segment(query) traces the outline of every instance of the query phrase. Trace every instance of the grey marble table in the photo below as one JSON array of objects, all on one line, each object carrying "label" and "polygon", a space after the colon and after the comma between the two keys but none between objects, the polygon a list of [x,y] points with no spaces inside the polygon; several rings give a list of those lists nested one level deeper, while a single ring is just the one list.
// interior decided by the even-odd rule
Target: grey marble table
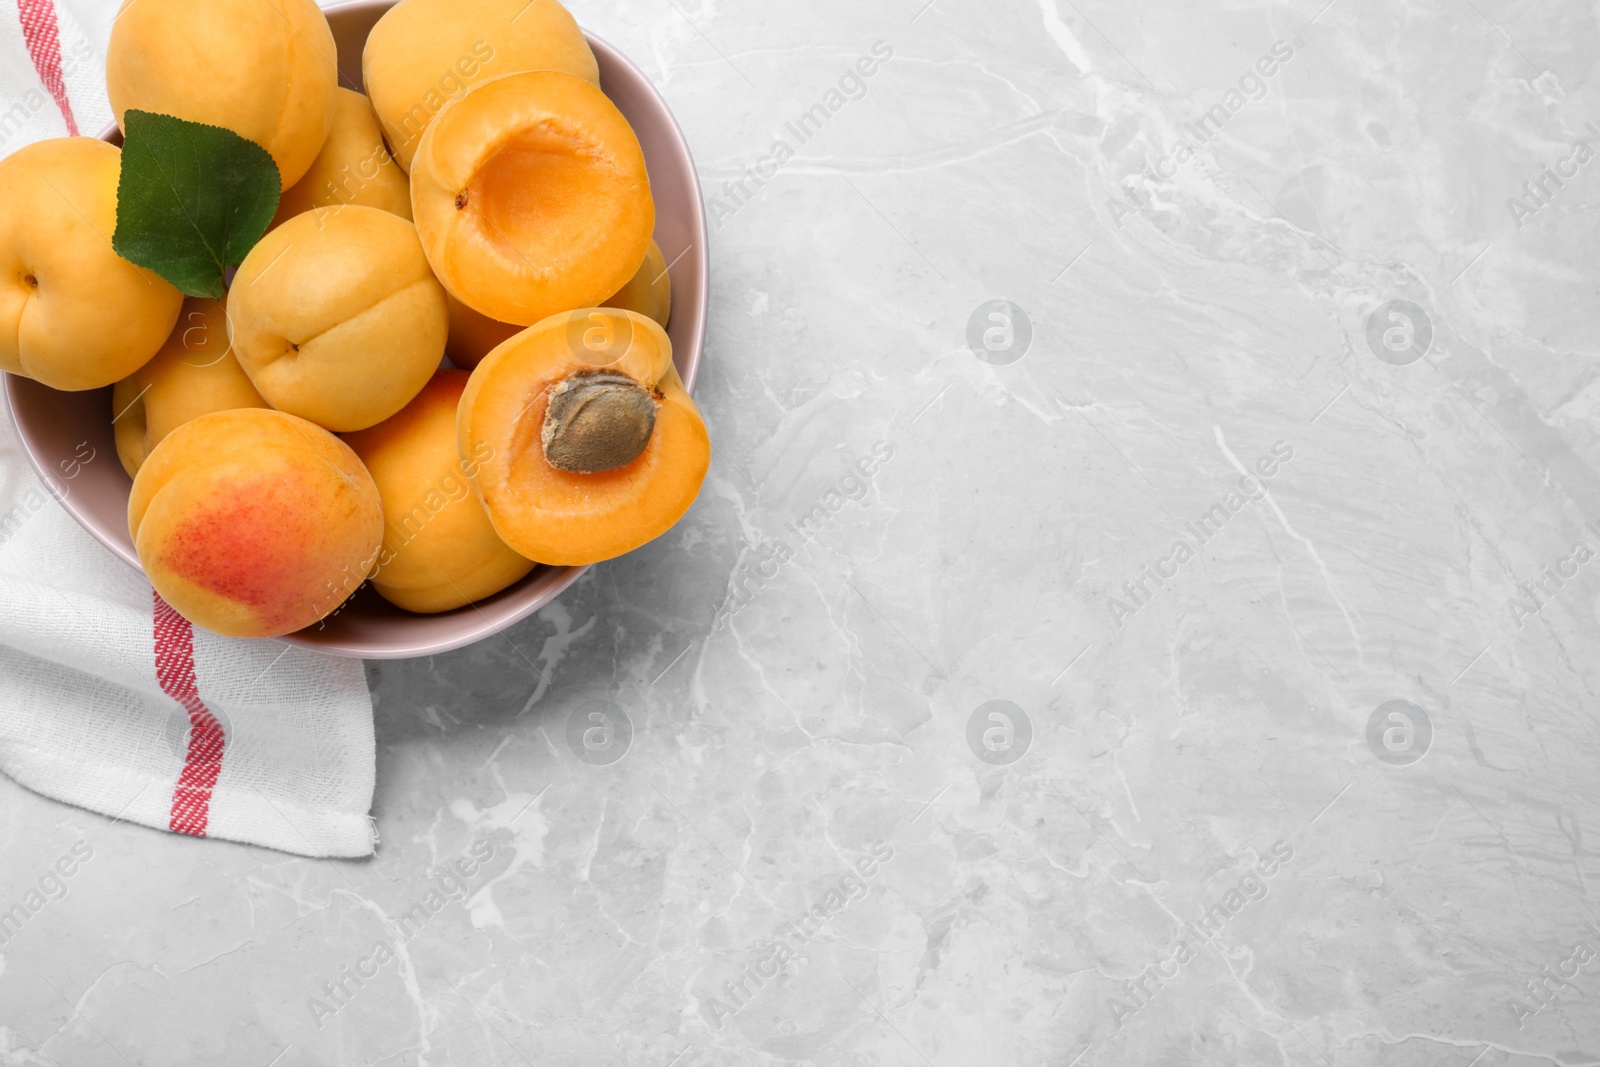
[{"label": "grey marble table", "polygon": [[1453,1067],[1600,1063],[1600,879],[1596,637],[1600,631],[1600,377],[1596,373],[1600,118],[1594,5],[1497,0],[1112,3],[1108,0],[579,1],[580,20],[633,55],[665,92],[695,146],[713,218],[714,313],[700,394],[717,452],[700,501],[670,536],[605,566],[507,635],[446,657],[370,667],[377,714],[380,850],[370,862],[318,862],[115,824],[0,783],[0,903],[75,854],[68,892],[0,948],[0,1064],[73,1067],[344,1064],[1349,1065]]}]

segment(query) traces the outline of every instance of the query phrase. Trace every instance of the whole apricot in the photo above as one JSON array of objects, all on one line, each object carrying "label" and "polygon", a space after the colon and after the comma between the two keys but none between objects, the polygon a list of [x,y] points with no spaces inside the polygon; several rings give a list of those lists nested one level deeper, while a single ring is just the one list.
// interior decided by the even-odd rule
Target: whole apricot
[{"label": "whole apricot", "polygon": [[534,71],[501,76],[481,83],[444,106],[426,132],[411,167],[413,209],[418,232],[435,274],[453,296],[482,314],[505,323],[532,325],[552,314],[595,305],[617,292],[636,273],[648,250],[656,216],[642,150],[627,120],[599,88],[577,76],[556,71]]},{"label": "whole apricot", "polygon": [[176,428],[204,414],[231,409],[268,407],[240,366],[228,345],[224,303],[204,298],[190,298],[185,301],[176,327],[156,356],[143,367],[114,386],[112,398],[114,436],[119,459],[130,477],[135,476],[152,449]]},{"label": "whole apricot", "polygon": [[93,138],[75,137],[35,142],[0,161],[0,369],[28,377],[60,390],[85,390],[107,386],[129,375],[153,357],[173,329],[184,296],[164,279],[121,258],[113,249],[121,155],[118,148]]},{"label": "whole apricot", "polygon": [[337,90],[334,122],[327,139],[307,172],[296,184],[282,193],[273,227],[314,207],[358,204],[378,208],[411,220],[409,180],[396,164],[385,145],[381,128],[366,96],[342,87]]},{"label": "whole apricot", "polygon": [[477,83],[498,75],[533,70],[561,70],[599,85],[598,64],[579,26],[564,6],[554,0],[401,0],[372,27],[363,52],[363,79],[389,143],[402,167],[409,171],[424,131],[446,102]]},{"label": "whole apricot", "polygon": [[500,322],[478,312],[452,296],[447,296],[449,326],[446,347],[446,354],[455,365],[469,370],[476,367],[491,350],[526,327]]},{"label": "whole apricot", "polygon": [[673,367],[671,342],[658,323],[634,312],[609,308],[591,308],[553,316],[496,347],[473,372],[456,415],[460,455],[482,458],[471,477],[499,536],[520,555],[555,565],[583,565],[622,555],[667,531],[693,503],[709,466],[710,446],[702,418]]},{"label": "whole apricot", "polygon": [[[449,300],[449,332],[446,348],[447,355],[458,367],[473,369],[491,350],[525,328],[491,319],[451,296]],[[665,258],[656,242],[652,238],[646,257],[632,278],[617,292],[603,302],[603,306],[617,307],[647,315],[665,328],[670,318],[671,285]]]},{"label": "whole apricot", "polygon": [[327,20],[314,0],[124,0],[112,25],[106,60],[107,93],[119,126],[130,108],[226,128],[268,150],[278,168],[283,189],[300,181],[323,146],[334,120],[337,81],[336,48]]},{"label": "whole apricot", "polygon": [[396,606],[413,612],[432,613],[457,609],[501,591],[529,573],[537,564],[513,552],[498,536],[483,505],[471,489],[468,474],[485,456],[462,458],[458,451],[456,429],[457,406],[469,376],[465,370],[448,369],[440,371],[407,407],[379,425],[345,437],[373,477],[382,500],[385,522],[383,549],[372,583],[377,592]]},{"label": "whole apricot", "polygon": [[240,409],[208,414],[181,425],[155,447],[135,478],[129,502],[129,524],[139,559],[154,589],[186,619],[218,634],[235,637],[278,637],[314,624],[337,608],[372,573],[383,538],[382,509],[376,485],[352,450],[332,434],[296,416],[265,409]]},{"label": "whole apricot", "polygon": [[239,267],[227,303],[229,337],[239,362],[261,395],[272,405],[336,432],[371,427],[399,411],[422,389],[441,362],[448,326],[445,293],[431,272],[412,224],[397,215],[368,206],[349,205],[305,211],[264,236]]},{"label": "whole apricot", "polygon": [[671,283],[666,259],[658,244],[652,239],[642,263],[629,281],[608,299],[602,302],[603,306],[615,307],[633,311],[651,318],[664,328],[669,324],[671,309]]}]

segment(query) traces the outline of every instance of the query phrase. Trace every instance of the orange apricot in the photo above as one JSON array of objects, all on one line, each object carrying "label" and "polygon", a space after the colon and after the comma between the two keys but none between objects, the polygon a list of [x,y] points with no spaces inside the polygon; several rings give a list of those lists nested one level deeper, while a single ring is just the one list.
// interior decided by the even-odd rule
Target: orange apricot
[{"label": "orange apricot", "polygon": [[423,133],[446,102],[469,87],[495,76],[529,70],[562,70],[599,85],[598,65],[588,42],[572,15],[558,0],[402,0],[387,11],[370,30],[363,52],[363,79],[399,165],[409,171]]},{"label": "orange apricot", "polygon": [[482,459],[463,460],[457,450],[456,408],[470,376],[465,370],[441,369],[405,409],[376,426],[344,437],[364,463],[378,487],[385,518],[383,549],[372,582],[376,591],[396,606],[413,612],[432,613],[456,609],[499,592],[527,575],[537,564],[513,552],[497,534],[482,503],[472,491],[467,472]]},{"label": "orange apricot", "polygon": [[449,329],[445,352],[455,365],[469,370],[476,367],[491,350],[525,328],[518,325],[500,322],[478,312],[450,295],[447,300],[449,316]]},{"label": "orange apricot", "polygon": [[338,88],[332,128],[318,155],[300,180],[282,194],[272,227],[315,207],[357,204],[378,208],[411,220],[409,180],[396,164],[385,145],[379,123],[366,96],[342,87]]},{"label": "orange apricot", "polygon": [[177,324],[164,346],[149,363],[114,386],[112,400],[114,436],[119,459],[130,477],[135,476],[152,449],[177,427],[202,415],[229,409],[269,406],[253,386],[233,354],[227,338],[224,303],[203,298],[187,298]]},{"label": "orange apricot", "polygon": [[120,149],[92,137],[63,137],[34,142],[0,161],[0,370],[32,378],[58,390],[86,390],[110,385],[138,369],[158,351],[172,330],[183,301],[182,293],[162,278],[118,256],[112,244],[122,159]]},{"label": "orange apricot", "polygon": [[608,299],[602,302],[603,306],[615,307],[633,311],[651,318],[664,328],[669,324],[671,309],[671,283],[666,259],[658,244],[652,238],[644,260],[630,280]]},{"label": "orange apricot", "polygon": [[227,129],[262,146],[274,157],[284,190],[300,181],[326,140],[335,113],[336,49],[329,23],[315,0],[124,0],[111,26],[106,55],[106,87],[112,111],[121,126],[129,109],[159,113]]},{"label": "orange apricot", "polygon": [[[454,364],[467,369],[474,368],[492,350],[525,327],[493,320],[450,296],[449,301],[450,326],[446,352]],[[601,305],[639,312],[653,319],[664,328],[669,324],[671,303],[671,285],[665,258],[656,242],[652,238],[644,260],[630,280]]]},{"label": "orange apricot", "polygon": [[710,445],[702,419],[673,367],[671,343],[663,329],[648,317],[621,309],[591,308],[552,316],[499,346],[473,371],[457,412],[458,447],[462,456],[483,456],[471,478],[501,539],[522,555],[555,565],[583,565],[622,555],[667,531],[693,503],[710,463]]},{"label": "orange apricot", "polygon": [[301,418],[268,409],[248,408],[206,414],[177,428],[155,447],[135,478],[129,501],[129,526],[143,570],[158,593],[190,622],[227,637],[281,636],[316,623],[337,608],[372,573],[383,538],[383,515],[377,487],[353,451],[334,435]]},{"label": "orange apricot", "polygon": [[337,432],[359,430],[376,424],[403,408],[424,386],[441,363],[448,326],[445,293],[431,272],[411,222],[373,207],[352,204],[306,211],[266,234],[239,266],[227,304],[229,337],[240,363],[262,396],[275,406]]},{"label": "orange apricot", "polygon": [[596,305],[625,286],[644,260],[654,228],[655,210],[642,150],[625,117],[597,86],[572,74],[546,70],[505,75],[481,83],[444,106],[427,129],[411,167],[412,201],[417,229],[433,271],[450,294],[481,313],[501,322],[530,326],[555,313]]}]

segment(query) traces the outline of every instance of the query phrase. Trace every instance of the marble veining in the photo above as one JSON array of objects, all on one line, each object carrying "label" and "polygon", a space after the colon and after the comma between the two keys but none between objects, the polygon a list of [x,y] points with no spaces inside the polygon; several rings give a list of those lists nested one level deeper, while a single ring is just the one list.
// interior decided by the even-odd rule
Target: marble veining
[{"label": "marble veining", "polygon": [[0,939],[0,1065],[971,1064],[1457,1067],[1600,1064],[1600,915],[1593,893],[1600,757],[1600,376],[1596,376],[1600,97],[1589,89],[1600,32],[1593,5],[1505,0],[1105,2],[574,0],[580,21],[633,56],[661,88],[694,146],[712,220],[713,314],[699,395],[717,451],[701,500],[670,536],[591,572],[555,604],[500,637],[445,657],[368,667],[377,711],[379,854],[369,862],[319,862],[116,824],[0,784],[0,910],[36,892],[46,903]]}]

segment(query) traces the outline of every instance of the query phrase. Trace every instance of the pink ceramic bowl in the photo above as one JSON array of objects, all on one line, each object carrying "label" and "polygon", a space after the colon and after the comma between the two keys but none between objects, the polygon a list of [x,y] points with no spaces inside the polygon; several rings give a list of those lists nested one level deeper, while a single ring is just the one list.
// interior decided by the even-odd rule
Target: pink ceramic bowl
[{"label": "pink ceramic bowl", "polygon": [[[657,208],[655,237],[669,262],[674,305],[669,330],[677,368],[692,393],[702,354],[708,303],[708,242],[700,188],[689,148],[668,107],[643,73],[613,47],[592,35],[588,38],[598,61],[603,88],[636,129],[646,159]],[[35,470],[56,483],[62,460],[75,458],[80,443],[87,441],[100,459],[80,468],[61,504],[88,532],[134,568],[140,567],[128,530],[126,511],[131,482],[117,461],[112,432],[111,389],[74,393],[56,391],[24,378],[4,374],[6,394],[20,437]],[[549,603],[586,569],[540,566],[517,585],[481,602],[453,612],[427,616],[402,613],[365,587],[323,624],[281,639],[290,643],[341,656],[380,659],[408,658],[452,650],[494,635]],[[393,0],[354,0],[325,10],[338,47],[342,85],[361,85],[361,52],[370,29]],[[121,140],[115,128],[102,135],[106,140]]]}]

